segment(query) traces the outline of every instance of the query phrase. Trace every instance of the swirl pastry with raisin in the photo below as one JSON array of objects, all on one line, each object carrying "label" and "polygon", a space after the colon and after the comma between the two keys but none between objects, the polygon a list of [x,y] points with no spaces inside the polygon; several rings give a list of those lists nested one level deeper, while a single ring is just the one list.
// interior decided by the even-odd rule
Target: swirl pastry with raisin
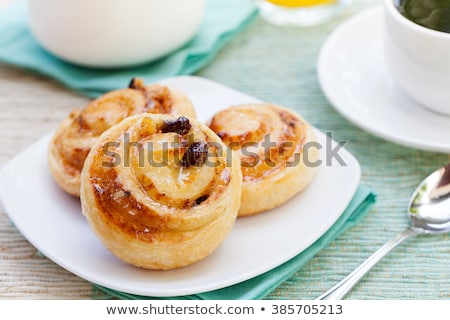
[{"label": "swirl pastry with raisin", "polygon": [[316,171],[315,164],[318,157],[318,148],[311,148],[311,142],[315,142],[316,138],[313,128],[303,119],[294,112],[283,107],[264,103],[259,104],[247,104],[230,107],[215,114],[208,126],[221,138],[223,142],[238,154],[240,158],[243,177],[243,184],[241,205],[238,216],[248,216],[279,206],[305,188],[312,180]]},{"label": "swirl pastry with raisin", "polygon": [[122,89],[110,92],[89,103],[84,109],[74,111],[65,119],[61,122],[52,139],[49,146],[48,157],[49,167],[53,177],[60,187],[68,193],[75,196],[79,196],[80,188],[80,174],[86,157],[92,146],[103,132],[115,124],[130,116],[142,113],[155,113],[184,115],[191,118],[195,118],[195,110],[190,100],[182,93],[172,88],[156,84],[144,86],[142,80],[134,78],[127,89]]},{"label": "swirl pastry with raisin", "polygon": [[182,117],[177,118],[170,115],[143,114],[127,118],[104,133],[96,143],[87,157],[81,176],[81,200],[83,212],[92,228],[105,245],[111,252],[124,261],[140,267],[152,269],[173,269],[191,264],[208,256],[222,243],[234,224],[240,204],[242,179],[238,157],[227,157],[227,149],[218,136],[202,123]]}]

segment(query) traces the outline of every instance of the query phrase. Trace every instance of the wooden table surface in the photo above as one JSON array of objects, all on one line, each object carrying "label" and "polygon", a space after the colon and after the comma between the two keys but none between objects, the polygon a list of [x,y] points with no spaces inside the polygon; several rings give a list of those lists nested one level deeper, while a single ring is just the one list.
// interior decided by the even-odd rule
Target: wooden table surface
[{"label": "wooden table surface", "polygon": [[[75,106],[84,105],[87,99],[72,92],[49,80],[15,68],[5,66],[0,64],[0,131],[0,166],[42,135],[54,129],[60,120]],[[87,298],[91,296],[92,285],[61,268],[46,258],[37,256],[37,250],[18,232],[12,227],[5,213],[4,207],[0,206],[0,298]],[[43,281],[51,285],[44,288],[41,284]]]}]

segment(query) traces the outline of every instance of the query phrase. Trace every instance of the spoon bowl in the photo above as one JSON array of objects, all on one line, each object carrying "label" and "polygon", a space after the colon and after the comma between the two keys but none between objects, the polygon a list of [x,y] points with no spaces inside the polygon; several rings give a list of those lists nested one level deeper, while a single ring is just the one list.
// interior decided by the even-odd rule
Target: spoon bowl
[{"label": "spoon bowl", "polygon": [[409,218],[413,227],[420,229],[425,233],[445,233],[450,231],[450,164],[449,164],[437,170],[427,177],[416,189],[411,199],[408,210]]},{"label": "spoon bowl", "polygon": [[328,291],[316,298],[318,300],[334,300],[341,299],[358,283],[360,279],[372,269],[377,263],[393,249],[406,240],[414,236],[421,234],[437,234],[450,232],[450,163],[435,171],[427,177],[421,182],[413,193],[407,211],[410,222],[410,226],[389,241],[368,258],[358,267],[351,273]]}]

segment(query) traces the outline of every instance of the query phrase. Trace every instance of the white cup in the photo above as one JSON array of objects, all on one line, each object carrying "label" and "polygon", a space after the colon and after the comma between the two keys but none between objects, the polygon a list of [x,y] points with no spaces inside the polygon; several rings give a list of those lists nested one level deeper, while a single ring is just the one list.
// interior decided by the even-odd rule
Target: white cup
[{"label": "white cup", "polygon": [[92,67],[109,68],[136,65],[155,60],[179,48],[191,39],[197,31],[204,14],[205,0],[28,0],[28,7],[29,25],[32,33],[40,44],[50,52],[64,60],[77,64]]},{"label": "white cup", "polygon": [[394,4],[394,0],[385,0],[385,28],[384,32],[385,44],[385,52],[388,68],[399,85],[413,100],[428,108],[440,113],[450,115],[450,34],[426,28],[411,21],[401,14]]}]

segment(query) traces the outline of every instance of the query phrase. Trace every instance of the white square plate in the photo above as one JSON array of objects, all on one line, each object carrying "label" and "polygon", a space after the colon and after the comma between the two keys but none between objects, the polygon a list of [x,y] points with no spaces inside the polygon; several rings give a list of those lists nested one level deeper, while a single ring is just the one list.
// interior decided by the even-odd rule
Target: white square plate
[{"label": "white square plate", "polygon": [[[47,166],[47,147],[52,134],[48,134],[29,147],[4,166],[0,173],[0,196],[11,220],[20,231],[33,245],[54,262],[84,279],[109,288],[129,293],[150,296],[174,296],[198,293],[221,288],[249,279],[272,269],[300,253],[327,231],[340,216],[354,195],[360,179],[360,167],[355,158],[342,148],[340,154],[347,166],[336,163],[326,167],[325,160],[318,169],[317,176],[308,188],[285,204],[273,210],[251,217],[238,219],[226,240],[211,256],[190,266],[170,271],[153,271],[137,268],[122,262],[110,253],[95,236],[82,215],[79,200],[67,195],[54,183]],[[255,98],[208,80],[196,77],[176,77],[161,82],[181,90],[189,96],[195,105],[199,119],[205,121],[218,111],[234,104],[259,101]],[[327,136],[317,131],[319,143],[325,148]],[[321,159],[325,159],[324,149],[321,149]]]}]

